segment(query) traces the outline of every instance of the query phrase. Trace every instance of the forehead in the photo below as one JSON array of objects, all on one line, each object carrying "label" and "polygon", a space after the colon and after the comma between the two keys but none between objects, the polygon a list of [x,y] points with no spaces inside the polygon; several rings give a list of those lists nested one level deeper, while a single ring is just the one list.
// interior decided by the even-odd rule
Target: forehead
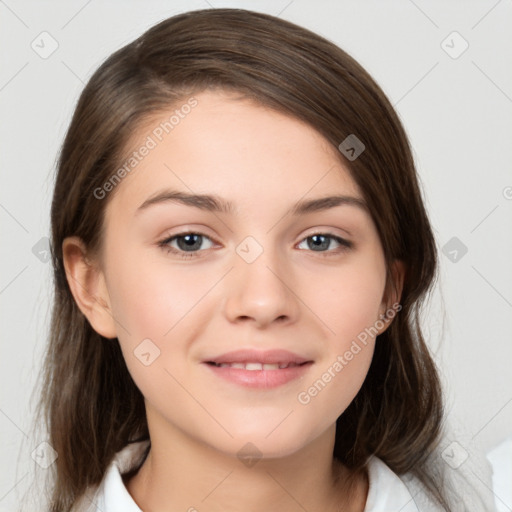
[{"label": "forehead", "polygon": [[169,109],[156,114],[139,126],[128,144],[125,160],[120,164],[129,170],[117,186],[109,208],[120,209],[125,212],[134,212],[143,201],[163,188],[185,191],[189,193],[208,193],[228,198],[237,209],[243,206],[267,206],[281,203],[285,206],[309,195],[326,195],[335,192],[363,198],[338,152],[322,135],[302,121],[270,109],[234,94],[221,91],[200,93],[194,96],[195,106],[191,108],[179,108],[190,103],[186,98]]}]

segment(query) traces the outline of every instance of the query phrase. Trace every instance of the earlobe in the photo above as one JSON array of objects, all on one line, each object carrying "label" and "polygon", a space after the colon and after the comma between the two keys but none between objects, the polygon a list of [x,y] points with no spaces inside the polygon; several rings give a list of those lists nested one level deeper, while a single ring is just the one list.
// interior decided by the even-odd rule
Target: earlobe
[{"label": "earlobe", "polygon": [[99,266],[88,260],[85,246],[79,237],[68,237],[63,242],[62,246],[64,266],[68,283],[75,301],[82,312],[96,332],[106,338],[117,338],[115,322],[111,312],[110,301],[104,276]]},{"label": "earlobe", "polygon": [[389,283],[389,288],[387,291],[387,305],[388,309],[394,305],[400,303],[403,287],[405,276],[406,269],[403,261],[399,260],[394,260],[391,267],[392,279],[393,283]]},{"label": "earlobe", "polygon": [[379,320],[383,325],[378,334],[382,334],[389,326],[398,312],[401,308],[400,303],[406,271],[404,263],[400,260],[395,260],[392,264],[391,269],[392,279],[386,284],[386,288],[379,312]]}]

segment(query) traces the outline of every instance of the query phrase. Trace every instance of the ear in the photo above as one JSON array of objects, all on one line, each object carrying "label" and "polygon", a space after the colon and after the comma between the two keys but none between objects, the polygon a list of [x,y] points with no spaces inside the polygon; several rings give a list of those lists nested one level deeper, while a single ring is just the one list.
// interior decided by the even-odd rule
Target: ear
[{"label": "ear", "polygon": [[388,279],[380,308],[379,309],[379,320],[385,325],[378,329],[378,334],[381,334],[387,330],[393,319],[401,308],[400,303],[405,275],[405,264],[400,260],[394,260],[391,266],[391,274],[392,278]]},{"label": "ear", "polygon": [[76,303],[95,331],[106,338],[117,338],[115,321],[112,315],[107,287],[103,273],[97,264],[88,260],[85,246],[79,237],[69,237],[64,240],[62,245],[64,266],[68,283]]}]

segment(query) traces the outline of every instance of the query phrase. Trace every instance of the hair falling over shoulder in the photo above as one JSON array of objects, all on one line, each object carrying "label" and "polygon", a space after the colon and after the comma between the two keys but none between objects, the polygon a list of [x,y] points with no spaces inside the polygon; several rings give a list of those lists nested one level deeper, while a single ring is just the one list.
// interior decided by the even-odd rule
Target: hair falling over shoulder
[{"label": "hair falling over shoulder", "polygon": [[269,15],[237,9],[212,9],[185,13],[166,19],[109,57],[93,75],[80,97],[59,156],[51,213],[51,244],[54,281],[54,299],[38,414],[48,431],[48,441],[59,455],[50,472],[50,512],[68,512],[89,487],[98,485],[115,453],[132,440],[149,439],[143,397],[128,372],[117,339],[105,339],[94,331],[76,304],[66,280],[62,250],[64,237],[79,236],[91,254],[101,249],[103,220],[107,199],[99,201],[94,193],[120,168],[130,135],[147,116],[208,88],[228,89],[308,123],[336,147],[352,133],[365,142],[366,149],[354,162],[343,161],[363,193],[380,237],[388,270],[388,286],[393,286],[392,262],[402,260],[406,269],[400,310],[390,327],[377,339],[375,353],[366,379],[356,398],[338,419],[334,456],[355,471],[362,470],[371,454],[380,457],[396,474],[413,473],[445,509],[449,510],[438,477],[429,470],[428,459],[440,440],[443,418],[442,394],[437,369],[419,327],[420,310],[437,276],[437,252],[407,137],[395,111],[378,85],[353,58],[329,41],[301,27]]}]

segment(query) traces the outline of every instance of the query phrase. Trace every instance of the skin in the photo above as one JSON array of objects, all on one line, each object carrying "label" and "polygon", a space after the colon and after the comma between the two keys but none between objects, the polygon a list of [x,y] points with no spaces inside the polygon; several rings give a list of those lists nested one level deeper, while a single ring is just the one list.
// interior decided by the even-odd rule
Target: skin
[{"label": "skin", "polygon": [[[102,251],[94,257],[85,258],[85,246],[74,236],[63,241],[66,272],[75,300],[95,330],[106,338],[118,338],[129,371],[144,396],[152,449],[138,473],[124,483],[136,502],[145,511],[189,510],[191,506],[201,511],[318,510],[364,510],[368,487],[366,478],[358,478],[353,495],[349,499],[345,485],[349,471],[332,459],[336,420],[354,398],[363,383],[373,355],[375,339],[370,337],[361,351],[306,405],[296,398],[325,373],[363,330],[372,326],[399,297],[387,292],[384,253],[374,224],[367,210],[346,204],[297,216],[285,213],[299,201],[340,194],[364,198],[334,148],[309,125],[224,91],[197,93],[198,105],[158,144],[116,188],[107,205]],[[280,387],[266,390],[243,387],[218,377],[203,362],[205,358],[242,348],[287,349],[314,361],[303,376]],[[207,211],[169,200],[136,211],[145,201],[164,189],[217,195],[233,203],[233,213]],[[158,245],[168,237],[189,232],[208,236],[188,260]],[[146,367],[133,353],[145,338],[159,348],[160,356]],[[307,243],[310,236],[326,232],[352,242],[348,249],[327,237],[327,249],[316,250]],[[130,144],[136,149],[169,113],[163,112],[136,131]],[[235,250],[250,235],[264,251],[250,264]],[[252,468],[242,463],[236,453],[250,441],[263,456]],[[398,261],[393,269],[400,284],[403,271]],[[179,251],[178,239],[167,244]],[[390,325],[389,319],[379,333]]]}]

